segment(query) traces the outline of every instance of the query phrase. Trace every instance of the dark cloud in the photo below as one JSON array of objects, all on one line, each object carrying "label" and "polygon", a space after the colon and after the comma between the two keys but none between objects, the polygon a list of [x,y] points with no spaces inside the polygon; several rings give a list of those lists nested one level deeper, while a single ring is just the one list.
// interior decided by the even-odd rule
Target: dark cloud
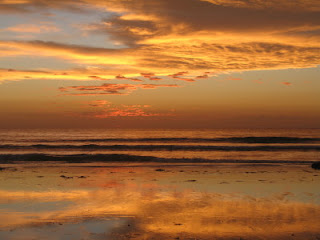
[{"label": "dark cloud", "polygon": [[[105,6],[111,9],[118,9],[119,12],[123,11],[139,15],[144,15],[149,16],[150,20],[128,19],[122,19],[122,16],[116,16],[104,21],[109,23],[105,29],[113,38],[128,45],[134,45],[137,41],[157,36],[165,36],[171,34],[186,35],[195,32],[203,31],[224,32],[249,32],[259,32],[263,33],[270,32],[286,32],[289,30],[295,30],[306,27],[311,28],[320,26],[320,7],[314,2],[313,6],[318,6],[318,9],[313,8],[312,10],[295,8],[278,8],[276,4],[261,4],[261,1],[247,1],[239,7],[239,4],[225,4],[226,1],[212,1],[188,0],[157,0],[153,1],[147,0],[132,1],[122,0],[112,1],[106,2]],[[284,1],[290,6],[295,6],[288,1]]]}]

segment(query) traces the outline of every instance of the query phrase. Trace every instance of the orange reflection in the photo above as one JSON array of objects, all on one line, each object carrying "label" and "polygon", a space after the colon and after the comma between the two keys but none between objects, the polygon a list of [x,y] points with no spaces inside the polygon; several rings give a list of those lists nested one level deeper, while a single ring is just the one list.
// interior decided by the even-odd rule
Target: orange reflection
[{"label": "orange reflection", "polygon": [[96,218],[111,217],[131,217],[136,226],[134,232],[146,234],[149,238],[160,236],[164,239],[169,236],[181,234],[186,237],[234,237],[239,235],[247,237],[260,236],[277,239],[292,232],[302,234],[318,234],[318,223],[320,219],[320,209],[319,205],[296,202],[288,202],[271,197],[254,199],[241,196],[226,194],[205,194],[198,192],[169,192],[163,193],[153,186],[152,191],[146,192],[144,188],[135,185],[113,184],[103,190],[90,191],[54,192],[11,192],[1,191],[1,202],[14,202],[22,204],[31,201],[35,204],[54,201],[61,202],[70,201],[71,203],[64,208],[51,211],[35,212],[18,212],[2,210],[0,217],[1,221],[0,227],[4,229],[10,229],[23,226],[36,225],[40,227],[44,224],[53,222],[60,223]]}]

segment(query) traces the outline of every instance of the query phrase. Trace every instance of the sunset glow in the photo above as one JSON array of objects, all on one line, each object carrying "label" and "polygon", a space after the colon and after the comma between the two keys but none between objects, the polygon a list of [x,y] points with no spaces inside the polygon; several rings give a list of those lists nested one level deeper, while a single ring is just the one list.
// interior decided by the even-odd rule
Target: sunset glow
[{"label": "sunset glow", "polygon": [[320,200],[319,184],[320,176],[320,0],[0,0],[0,240],[120,240],[124,239],[149,240],[191,240],[320,240]]},{"label": "sunset glow", "polygon": [[[320,6],[317,0],[246,1],[208,0],[109,0],[53,1],[24,0],[18,1],[0,0],[0,111],[0,123],[2,128],[80,127],[163,128],[274,127],[319,127],[320,117],[319,81],[320,47]],[[104,104],[98,112],[92,111],[92,107],[82,102],[107,101],[113,105]],[[127,106],[148,105],[148,111],[142,109],[128,110]],[[72,124],[75,116],[79,119],[76,125]],[[114,119],[120,120],[115,126]]]}]

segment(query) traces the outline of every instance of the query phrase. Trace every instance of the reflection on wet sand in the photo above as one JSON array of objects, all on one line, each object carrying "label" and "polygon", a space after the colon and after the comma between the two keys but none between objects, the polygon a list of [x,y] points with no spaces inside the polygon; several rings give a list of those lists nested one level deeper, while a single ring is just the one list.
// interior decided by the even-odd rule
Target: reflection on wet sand
[{"label": "reflection on wet sand", "polygon": [[[113,174],[106,175],[104,171],[97,170],[90,175],[91,180],[75,178],[61,182],[59,178],[56,183],[48,183],[47,187],[60,186],[53,189],[40,189],[21,190],[1,189],[0,197],[0,239],[45,239],[68,239],[316,239],[320,239],[320,205],[313,201],[299,201],[292,192],[273,193],[266,196],[256,196],[245,194],[237,189],[232,193],[224,193],[217,191],[203,191],[191,186],[196,183],[182,181],[177,177],[177,183],[164,186],[161,178],[165,179],[170,176],[160,172],[140,169],[134,171],[122,172],[117,182],[109,177]],[[26,174],[22,185],[32,178],[32,174]],[[132,180],[133,173],[138,173],[137,179]],[[159,179],[159,181],[148,180],[151,176]],[[191,177],[196,180],[200,179],[195,174]],[[14,181],[8,177],[7,182]],[[311,179],[313,172],[308,173]],[[43,174],[50,177],[50,173]],[[132,181],[120,181],[126,179]],[[140,179],[144,179],[143,185]],[[256,178],[262,177],[257,174]]]}]

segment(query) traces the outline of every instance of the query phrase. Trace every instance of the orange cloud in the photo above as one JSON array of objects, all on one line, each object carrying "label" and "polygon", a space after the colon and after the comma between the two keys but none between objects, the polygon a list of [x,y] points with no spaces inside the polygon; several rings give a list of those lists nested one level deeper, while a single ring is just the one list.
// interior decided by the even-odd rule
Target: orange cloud
[{"label": "orange cloud", "polygon": [[122,75],[118,75],[114,78],[121,80],[128,80],[128,78],[127,78]]},{"label": "orange cloud", "polygon": [[139,87],[143,89],[155,89],[159,87],[180,87],[179,85],[173,84],[140,84]]},{"label": "orange cloud", "polygon": [[[110,95],[120,95],[127,94],[137,89],[137,86],[129,84],[103,84],[100,86],[79,86],[61,87],[58,89],[62,92],[76,91],[81,92],[85,92],[80,94],[82,95],[90,95],[94,93],[95,94],[99,95],[103,94]],[[74,95],[74,93],[70,94],[66,94],[69,95]]]},{"label": "orange cloud", "polygon": [[161,78],[157,77],[150,77],[149,80],[155,81],[162,80]]},{"label": "orange cloud", "polygon": [[317,1],[318,0],[297,0],[293,2],[289,0],[275,1],[277,0],[262,1],[234,0],[200,0],[209,2],[213,4],[225,6],[235,6],[241,8],[265,9],[277,9],[281,10],[300,11],[319,11],[320,7]]},{"label": "orange cloud", "polygon": [[90,115],[96,118],[100,118],[119,117],[143,117],[162,116],[172,116],[172,113],[157,113],[146,111],[146,108],[150,108],[152,106],[148,105],[120,105],[122,106],[108,108],[101,112],[96,114]]},{"label": "orange cloud", "polygon": [[126,80],[138,82],[142,82],[143,81],[137,78],[129,78],[119,74],[119,76],[118,74],[115,78],[119,80]]},{"label": "orange cloud", "polygon": [[281,84],[285,85],[286,86],[291,86],[293,84],[290,82],[282,82]]},{"label": "orange cloud", "polygon": [[98,76],[87,76],[90,78],[96,80],[108,80],[110,79],[106,79]]},{"label": "orange cloud", "polygon": [[111,102],[104,100],[94,100],[96,101],[92,101],[88,103],[90,105],[88,106],[95,107],[104,107],[106,105],[111,104]]},{"label": "orange cloud", "polygon": [[186,74],[188,74],[188,72],[179,72],[177,73],[172,74],[167,76],[177,80],[180,80],[188,82],[194,82],[195,80],[190,78],[186,78],[180,77]]},{"label": "orange cloud", "polygon": [[[56,71],[47,69],[43,71],[36,69],[5,74],[0,72],[2,80],[44,79],[89,80],[103,80],[114,79],[141,82],[138,76],[142,76],[150,80],[161,80],[163,76],[168,76],[174,79],[189,82],[210,77],[209,73],[271,69],[301,68],[314,67],[320,64],[320,33],[319,3],[315,0],[298,0],[293,3],[291,0],[274,1],[246,0],[194,0],[186,2],[181,0],[88,0],[78,1],[22,0],[16,1],[0,0],[0,11],[27,13],[35,11],[47,11],[47,9],[56,9],[88,14],[88,9],[97,9],[111,14],[100,22],[85,25],[85,31],[89,34],[105,34],[113,43],[122,44],[122,48],[113,48],[93,47],[62,43],[39,41],[0,41],[0,55],[9,57],[22,56],[30,56],[49,57],[73,63],[105,68],[104,72],[91,70],[85,71],[69,70],[67,75],[63,75]],[[21,24],[7,28],[7,30],[19,32],[55,32],[54,24],[44,23],[42,24]],[[97,94],[112,94],[106,91]],[[93,93],[80,93],[88,95]]]},{"label": "orange cloud", "polygon": [[7,31],[19,33],[40,33],[55,32],[59,32],[60,30],[58,27],[53,24],[21,24],[13,26],[4,29],[0,31]]},{"label": "orange cloud", "polygon": [[143,82],[143,80],[136,78],[130,78],[131,81],[139,82]]},{"label": "orange cloud", "polygon": [[197,76],[196,79],[207,79],[209,77],[206,73],[205,75]]},{"label": "orange cloud", "polygon": [[179,80],[189,82],[195,82],[195,80],[193,79],[187,78],[183,78],[176,75],[169,75],[169,77],[171,77],[177,80]]},{"label": "orange cloud", "polygon": [[[0,81],[13,81],[34,79],[49,80],[67,80],[86,81],[99,80],[103,81],[107,81],[112,79],[119,80],[125,80],[137,82],[144,82],[138,78],[130,77],[126,77],[120,78],[118,74],[116,78],[114,74],[120,71],[116,69],[98,68],[92,68],[88,67],[90,68],[62,70],[64,71],[46,69],[40,70],[27,70],[5,69],[0,69],[0,77],[1,77]],[[137,75],[129,72],[128,75]]]},{"label": "orange cloud", "polygon": [[[135,85],[131,84],[113,84],[109,83],[111,84],[103,84],[99,86],[78,86],[60,87],[59,90],[64,93],[66,93],[64,95],[76,96],[105,95],[127,95],[136,90],[140,88],[141,89],[154,89],[162,87],[179,87],[178,85],[174,84],[139,84]],[[67,93],[67,92],[71,92],[72,93]]]},{"label": "orange cloud", "polygon": [[[90,74],[90,76],[98,76],[105,79],[115,78],[119,73],[126,74],[127,78],[135,78],[140,75],[141,70],[150,70],[157,73],[156,77],[162,76],[175,74],[177,70],[182,70],[189,69],[190,75],[201,74],[205,71],[213,68],[216,72],[254,70],[263,69],[300,68],[316,66],[320,61],[320,55],[314,53],[320,52],[320,47],[302,47],[293,45],[274,43],[253,42],[245,43],[214,43],[207,39],[207,43],[201,42],[197,45],[193,45],[187,42],[180,42],[176,41],[168,43],[162,43],[143,45],[134,49],[129,48],[125,49],[110,49],[71,45],[37,41],[32,42],[0,41],[0,54],[8,56],[42,56],[59,58],[68,61],[85,64],[105,66],[106,70],[104,75]],[[155,75],[144,74],[143,76],[150,79],[155,77]]]},{"label": "orange cloud", "polygon": [[141,76],[148,78],[156,75],[154,74],[156,73],[141,73],[140,72]]}]

